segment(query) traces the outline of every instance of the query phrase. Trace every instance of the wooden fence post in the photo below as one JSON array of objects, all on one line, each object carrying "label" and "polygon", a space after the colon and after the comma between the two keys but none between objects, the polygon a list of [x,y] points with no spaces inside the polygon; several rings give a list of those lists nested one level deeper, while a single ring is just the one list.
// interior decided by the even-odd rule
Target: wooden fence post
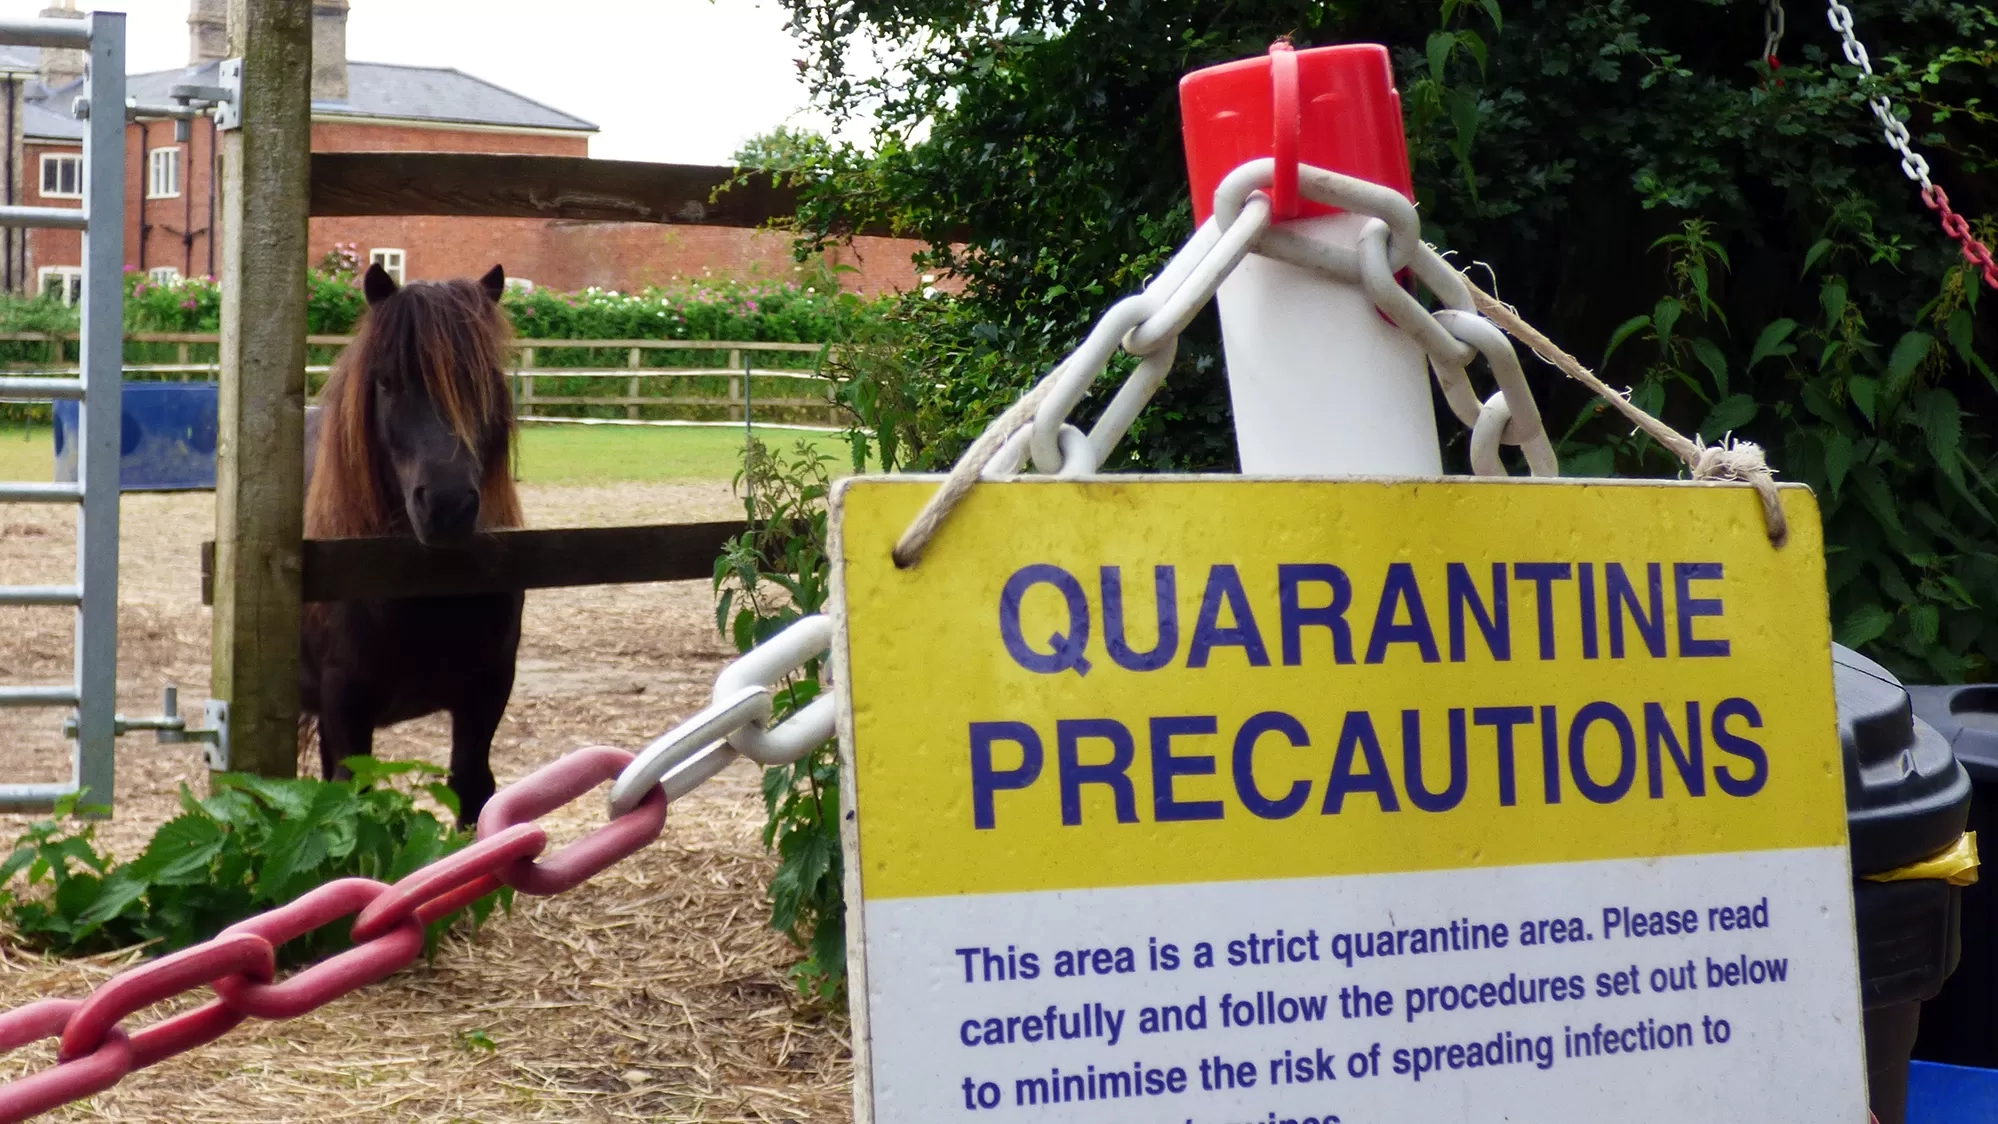
[{"label": "wooden fence post", "polygon": [[[628,351],[628,368],[636,370],[642,366],[642,349],[632,346]],[[641,395],[640,377],[633,376],[628,379],[627,396],[635,399]],[[634,421],[640,417],[640,406],[635,403],[627,403],[627,418]]]},{"label": "wooden fence post", "polygon": [[[730,405],[728,409],[728,421],[744,420],[745,415],[741,404],[746,386],[746,377],[732,374],[728,380]],[[731,349],[728,354],[728,366],[733,371],[742,368],[740,349]]]},{"label": "wooden fence post", "polygon": [[312,5],[304,0],[229,0],[228,35],[232,53],[243,58],[242,127],[223,133],[221,368],[212,693],[230,704],[231,769],[268,776],[296,774],[299,701],[303,452]]}]

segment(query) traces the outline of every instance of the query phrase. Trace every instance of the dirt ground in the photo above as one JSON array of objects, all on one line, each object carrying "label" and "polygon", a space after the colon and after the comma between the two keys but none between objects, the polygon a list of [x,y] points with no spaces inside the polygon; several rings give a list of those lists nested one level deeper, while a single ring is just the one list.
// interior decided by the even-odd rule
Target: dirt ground
[{"label": "dirt ground", "polygon": [[[789,943],[767,929],[762,893],[771,866],[760,844],[761,804],[752,770],[740,765],[673,808],[662,840],[572,893],[520,902],[472,939],[454,938],[437,957],[298,1021],[246,1024],[218,1043],[131,1076],[113,1090],[51,1119],[250,1121],[449,1120],[845,1121],[851,1117],[845,1015],[824,1013],[799,1000],[784,974],[794,959]],[[501,785],[580,745],[604,742],[633,750],[701,706],[728,649],[716,635],[705,582],[539,591],[528,595],[518,684],[491,756]],[[119,704],[124,713],[156,713],[162,682],[180,685],[183,712],[198,718],[209,680],[209,612],[199,604],[199,544],[214,531],[211,494],[127,495],[122,518]],[[536,485],[522,489],[531,526],[581,526],[726,518],[739,512],[725,484]],[[122,859],[134,856],[157,825],[174,814],[178,786],[206,784],[198,746],[159,746],[143,735],[120,741],[115,819],[99,832]],[[0,585],[73,581],[74,514],[65,509],[0,506]],[[73,613],[65,609],[0,609],[0,683],[57,683],[70,676]],[[67,780],[70,760],[54,711],[0,711],[0,780]],[[0,1010],[50,995],[79,995],[132,958],[52,962],[0,943]],[[379,734],[378,754],[446,763],[449,724],[439,715]],[[558,843],[600,822],[602,802],[589,798],[552,821]],[[45,1043],[0,1058],[0,1078],[46,1066],[53,1053]],[[0,816],[0,835],[9,840],[26,818]]]}]

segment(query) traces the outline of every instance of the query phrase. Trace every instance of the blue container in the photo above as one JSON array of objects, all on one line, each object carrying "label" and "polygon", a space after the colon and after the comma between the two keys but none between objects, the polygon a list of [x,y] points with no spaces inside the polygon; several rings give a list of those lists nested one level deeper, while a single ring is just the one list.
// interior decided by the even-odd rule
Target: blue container
[{"label": "blue container", "polygon": [[1998,1070],[1962,1067],[1915,1061],[1910,1064],[1906,1124],[1998,1124]]},{"label": "blue container", "polygon": [[[123,413],[121,431],[121,491],[211,490],[215,487],[219,389],[216,383],[125,382],[123,386]],[[74,482],[77,478],[78,402],[61,400],[55,404],[55,481]]]}]

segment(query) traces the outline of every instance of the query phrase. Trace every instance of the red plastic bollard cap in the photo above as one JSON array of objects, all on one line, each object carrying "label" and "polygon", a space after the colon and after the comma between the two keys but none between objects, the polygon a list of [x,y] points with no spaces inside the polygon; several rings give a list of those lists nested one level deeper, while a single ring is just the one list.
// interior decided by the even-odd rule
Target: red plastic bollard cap
[{"label": "red plastic bollard cap", "polygon": [[[1272,54],[1206,68],[1185,76],[1180,83],[1182,126],[1197,225],[1211,215],[1214,192],[1226,175],[1247,161],[1295,152],[1296,161],[1393,187],[1413,201],[1412,180],[1400,103],[1387,48],[1374,44],[1341,45],[1291,52],[1288,44],[1279,44]],[[1295,62],[1297,116],[1295,122],[1278,122],[1275,105],[1293,100],[1276,86]],[[1278,219],[1335,213],[1336,209],[1302,200],[1292,214],[1284,214],[1280,198]],[[1286,178],[1279,168],[1279,194]],[[1273,55],[1290,54],[1280,65]]]}]

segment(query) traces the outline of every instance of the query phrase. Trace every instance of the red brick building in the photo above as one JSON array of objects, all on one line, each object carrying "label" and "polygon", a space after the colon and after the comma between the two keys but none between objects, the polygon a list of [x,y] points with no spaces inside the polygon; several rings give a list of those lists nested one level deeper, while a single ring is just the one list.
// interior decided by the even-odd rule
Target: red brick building
[{"label": "red brick building", "polygon": [[[521,281],[566,290],[592,286],[625,291],[697,276],[784,276],[793,268],[787,239],[762,232],[714,227],[444,217],[343,217],[311,219],[310,246],[314,262],[342,243],[407,280],[477,275],[496,262]],[[457,70],[347,61],[344,36],[349,0],[314,0],[313,151],[415,151],[588,156],[594,124]],[[173,122],[133,122],[127,135],[126,261],[160,280],[216,273],[219,168],[213,122],[201,119],[187,142],[176,141]],[[83,125],[68,110],[83,88],[81,52],[0,48],[0,87],[10,144],[6,152],[5,202],[49,206],[81,206]],[[0,251],[0,285],[11,291],[70,293],[80,287],[81,236],[72,231],[8,231]],[[189,67],[128,77],[129,94],[142,103],[163,104],[176,84],[215,84],[217,65],[227,52],[223,0],[191,0]],[[918,281],[909,259],[917,244],[895,239],[859,238],[836,259],[857,267],[847,284],[869,293],[910,287]],[[72,0],[43,14],[75,16]]]}]

